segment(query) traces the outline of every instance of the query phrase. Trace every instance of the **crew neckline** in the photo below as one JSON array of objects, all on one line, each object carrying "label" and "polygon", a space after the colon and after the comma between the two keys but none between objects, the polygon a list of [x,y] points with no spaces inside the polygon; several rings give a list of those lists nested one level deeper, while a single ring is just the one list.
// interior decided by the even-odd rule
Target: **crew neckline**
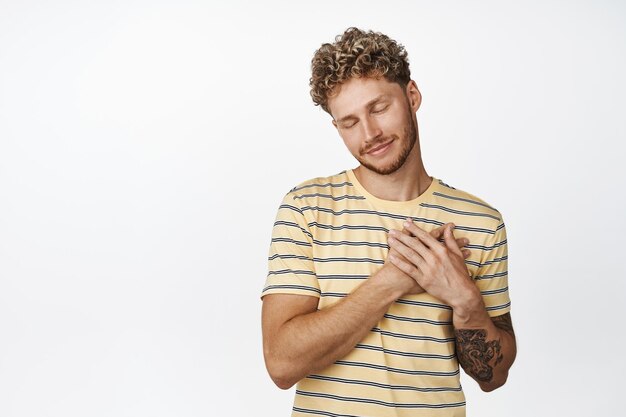
[{"label": "crew neckline", "polygon": [[352,169],[346,170],[346,172],[349,179],[352,184],[364,197],[374,205],[378,205],[397,209],[408,208],[412,208],[431,197],[439,182],[439,179],[433,176],[429,176],[432,180],[427,189],[417,197],[411,200],[403,201],[397,201],[381,199],[373,195],[365,189],[365,188],[358,180]]}]

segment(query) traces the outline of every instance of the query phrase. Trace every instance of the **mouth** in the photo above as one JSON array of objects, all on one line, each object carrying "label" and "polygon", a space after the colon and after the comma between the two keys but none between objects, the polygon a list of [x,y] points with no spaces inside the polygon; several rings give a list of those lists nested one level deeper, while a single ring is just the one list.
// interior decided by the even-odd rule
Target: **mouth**
[{"label": "mouth", "polygon": [[393,139],[390,140],[375,147],[366,152],[366,154],[373,155],[377,155],[382,153],[386,151],[389,147],[393,141]]}]

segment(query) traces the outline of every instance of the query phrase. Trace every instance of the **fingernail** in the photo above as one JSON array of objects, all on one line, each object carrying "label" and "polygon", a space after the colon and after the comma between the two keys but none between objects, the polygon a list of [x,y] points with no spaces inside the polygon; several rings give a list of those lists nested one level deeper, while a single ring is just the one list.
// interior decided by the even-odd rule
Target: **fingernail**
[{"label": "fingernail", "polygon": [[391,229],[389,232],[390,235],[396,235],[397,233],[398,232],[394,229]]}]

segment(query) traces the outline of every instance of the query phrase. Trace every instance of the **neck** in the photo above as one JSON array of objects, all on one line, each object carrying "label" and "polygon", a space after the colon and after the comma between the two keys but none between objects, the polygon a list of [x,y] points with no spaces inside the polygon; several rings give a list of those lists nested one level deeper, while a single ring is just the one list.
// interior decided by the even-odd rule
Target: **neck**
[{"label": "neck", "polygon": [[380,199],[394,201],[408,201],[416,198],[423,193],[430,185],[432,180],[425,170],[422,160],[418,141],[414,146],[406,161],[402,167],[392,174],[386,175],[382,175],[368,169],[361,165],[354,169],[354,173],[361,185],[371,194]]}]

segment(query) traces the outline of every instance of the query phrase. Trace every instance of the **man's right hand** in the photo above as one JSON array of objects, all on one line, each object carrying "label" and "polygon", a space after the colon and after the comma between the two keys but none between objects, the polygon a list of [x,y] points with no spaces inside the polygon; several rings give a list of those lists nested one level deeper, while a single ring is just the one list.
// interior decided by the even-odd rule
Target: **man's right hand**
[{"label": "man's right hand", "polygon": [[[417,282],[394,265],[389,260],[389,255],[393,254],[398,257],[403,258],[395,249],[391,249],[386,260],[385,261],[384,268],[389,268],[393,270],[393,274],[398,278],[400,282],[406,286],[406,290],[405,295],[419,294],[425,292],[425,291]],[[467,259],[470,255],[470,251],[464,248],[469,242],[469,240],[465,238],[456,239],[456,243],[463,255],[464,259]],[[442,238],[447,223],[434,229],[430,232],[431,236],[438,240]],[[402,230],[402,234],[411,235],[404,227]]]}]

